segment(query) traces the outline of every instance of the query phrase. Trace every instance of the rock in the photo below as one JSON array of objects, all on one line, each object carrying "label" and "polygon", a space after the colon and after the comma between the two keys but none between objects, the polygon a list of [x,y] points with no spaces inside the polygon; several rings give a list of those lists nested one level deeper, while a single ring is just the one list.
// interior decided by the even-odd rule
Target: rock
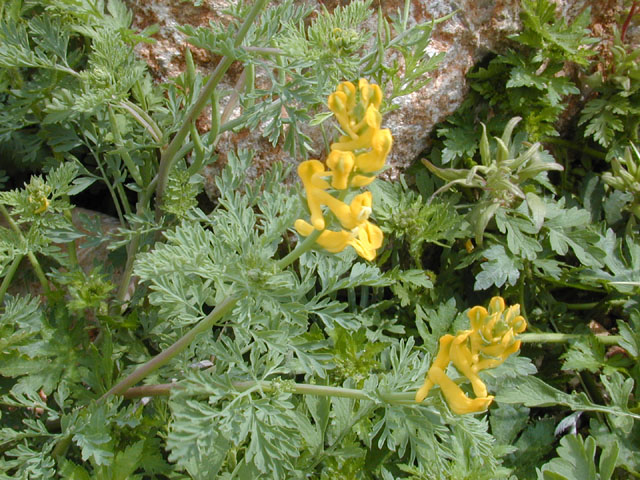
[{"label": "rock", "polygon": [[[463,101],[468,90],[466,75],[471,68],[491,51],[503,51],[508,44],[508,35],[517,32],[521,26],[519,18],[520,0],[410,0],[410,24],[427,22],[458,10],[451,19],[436,26],[428,50],[428,54],[447,53],[437,70],[430,74],[431,82],[413,94],[397,99],[398,109],[385,117],[383,125],[393,130],[394,146],[389,158],[390,169],[386,173],[387,178],[394,179],[428,146],[428,138],[435,125],[454,112]],[[180,24],[204,25],[210,20],[224,20],[219,13],[226,4],[227,0],[207,0],[199,7],[175,0],[145,0],[129,3],[134,12],[134,26],[141,29],[155,22],[160,26],[156,45],[141,45],[138,51],[147,61],[158,81],[179,74],[184,68],[183,55],[185,40],[175,27]],[[223,135],[218,146],[222,160],[230,149],[250,148],[256,151],[254,170],[248,176],[260,175],[275,160],[298,163],[300,159],[293,159],[278,144],[274,148],[257,130]],[[594,26],[599,35],[611,37],[610,25],[623,13],[623,0],[558,0],[557,4],[560,13],[570,20],[591,5]],[[375,29],[377,24],[376,10],[379,4],[384,15],[394,14],[405,4],[404,0],[374,0],[369,28]],[[206,52],[192,48],[196,61],[203,70],[209,71],[216,63]],[[344,0],[310,0],[319,8],[324,4],[330,11]],[[317,152],[321,151],[319,133],[309,132]],[[239,72],[233,70],[227,74],[226,85],[233,85]],[[213,183],[209,177],[207,190],[211,196]]]}]

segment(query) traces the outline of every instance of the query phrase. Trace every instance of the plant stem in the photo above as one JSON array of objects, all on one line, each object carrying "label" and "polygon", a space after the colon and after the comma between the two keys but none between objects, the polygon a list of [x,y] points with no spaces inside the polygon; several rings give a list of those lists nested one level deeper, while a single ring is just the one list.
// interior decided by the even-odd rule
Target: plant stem
[{"label": "plant stem", "polygon": [[139,246],[141,235],[137,233],[132,239],[127,248],[127,259],[116,296],[116,303],[123,304],[129,285],[132,274],[136,255]]},{"label": "plant stem", "polygon": [[162,140],[162,133],[160,129],[150,116],[142,109],[133,103],[126,100],[123,100],[117,105],[129,112],[136,121],[147,130],[147,131],[158,144],[161,144]]},{"label": "plant stem", "polygon": [[[49,293],[49,285],[45,275],[37,259],[32,251],[28,251],[27,256],[37,277],[43,288],[45,294]],[[24,241],[24,237],[22,232],[9,213],[4,205],[0,204],[0,212],[5,218],[7,222],[14,231],[18,235],[20,239]]]},{"label": "plant stem", "polygon": [[[157,204],[156,217],[159,217],[162,203],[162,199],[167,183],[169,173],[174,162],[175,157],[189,132],[191,123],[197,118],[211,98],[213,92],[230,66],[232,65],[234,59],[225,55],[220,61],[206,84],[201,91],[199,97],[185,117],[182,125],[162,155],[159,168],[156,195]],[[239,48],[249,29],[254,22],[258,14],[270,0],[257,0],[247,15],[234,40],[234,47]]]},{"label": "plant stem", "polygon": [[102,396],[98,401],[101,402],[111,395],[116,395],[121,394],[148,375],[167,363],[173,358],[187,348],[190,343],[200,334],[210,329],[215,325],[223,318],[225,314],[232,310],[235,305],[241,297],[236,295],[231,295],[217,305],[214,310],[210,313],[190,330],[182,337],[169,347],[130,374],[114,386]]},{"label": "plant stem", "polygon": [[14,259],[9,269],[0,286],[0,306],[3,303],[4,297],[15,274],[19,265],[24,257],[24,255],[17,255]]},{"label": "plant stem", "polygon": [[601,343],[605,345],[617,345],[622,339],[622,337],[618,335],[602,335],[580,334],[545,333],[524,333],[517,336],[523,343],[566,343],[573,340],[590,338],[594,338]]},{"label": "plant stem", "polygon": [[625,36],[630,23],[633,16],[634,16],[636,8],[637,8],[638,4],[637,0],[634,0],[626,19],[621,30],[621,34],[620,38],[622,43],[624,43]]},{"label": "plant stem", "polygon": [[[260,390],[266,392],[270,392],[283,389],[290,389],[294,394],[349,398],[357,400],[372,400],[364,390],[311,384],[304,384],[300,383],[286,384],[278,383],[270,381],[238,381],[233,383],[233,387],[240,392],[244,392],[250,390]],[[179,383],[166,383],[168,384],[147,385],[128,389],[122,396],[128,399],[155,396],[168,396],[173,388],[182,388]],[[378,398],[386,403],[399,405],[410,404],[415,404],[415,392],[392,392],[385,394],[381,394]]]},{"label": "plant stem", "polygon": [[297,259],[304,253],[310,250],[314,245],[317,239],[322,232],[315,229],[303,242],[299,243],[295,249],[276,263],[277,269],[283,269],[292,263]]}]

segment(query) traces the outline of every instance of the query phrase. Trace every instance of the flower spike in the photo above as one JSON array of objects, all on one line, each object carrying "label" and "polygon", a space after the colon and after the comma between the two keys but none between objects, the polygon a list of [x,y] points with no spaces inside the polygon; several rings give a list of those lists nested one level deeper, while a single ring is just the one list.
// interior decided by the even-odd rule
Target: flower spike
[{"label": "flower spike", "polygon": [[[373,260],[383,241],[383,232],[368,220],[372,212],[372,196],[370,192],[357,194],[348,205],[342,200],[350,190],[368,186],[375,178],[375,173],[382,169],[394,141],[389,130],[380,128],[382,119],[379,109],[383,99],[383,93],[379,86],[370,83],[365,79],[360,79],[357,86],[350,82],[342,82],[328,98],[327,106],[334,115],[344,134],[337,143],[333,143],[325,165],[316,160],[303,161],[297,169],[305,190],[310,216],[310,223],[300,219],[296,221],[295,228],[301,236],[308,236],[315,230],[322,232],[315,243],[333,253],[341,251],[348,245],[352,246],[360,256],[368,260]],[[341,231],[325,230],[330,219],[324,216],[330,211],[342,227]],[[334,197],[331,189],[344,193]]]}]

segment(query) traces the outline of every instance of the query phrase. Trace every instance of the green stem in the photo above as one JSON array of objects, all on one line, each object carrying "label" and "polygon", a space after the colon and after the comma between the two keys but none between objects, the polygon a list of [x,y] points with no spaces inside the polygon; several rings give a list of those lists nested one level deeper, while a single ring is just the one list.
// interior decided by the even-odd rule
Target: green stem
[{"label": "green stem", "polygon": [[162,142],[162,133],[159,127],[145,111],[138,106],[129,101],[123,100],[117,105],[129,112],[132,116],[142,127],[146,129],[156,143],[161,144]]},{"label": "green stem", "polygon": [[602,303],[600,302],[589,302],[587,303],[565,303],[566,308],[570,310],[592,310]]},{"label": "green stem", "polygon": [[[169,173],[174,162],[175,157],[189,132],[191,123],[197,118],[211,98],[212,94],[228,69],[233,63],[234,59],[225,55],[220,61],[206,84],[201,91],[199,97],[185,117],[182,125],[162,155],[159,168],[156,195],[157,204],[159,207],[156,211],[156,216],[159,216],[162,203],[162,199],[167,183]],[[234,47],[239,48],[249,29],[254,22],[258,14],[270,0],[257,0],[247,15],[234,40]]]},{"label": "green stem", "polygon": [[[79,264],[77,256],[77,252],[75,240],[73,240],[67,243],[67,250],[69,257],[70,261],[75,268],[79,268]],[[71,213],[69,210],[65,210],[63,213],[64,216],[70,224],[73,224],[73,218]],[[66,196],[67,201],[69,196]]]},{"label": "green stem", "polygon": [[524,343],[566,343],[570,341],[589,338],[594,338],[601,343],[605,345],[617,345],[622,339],[622,337],[618,335],[603,335],[581,334],[544,333],[523,333],[516,337]]},{"label": "green stem", "polygon": [[135,234],[127,248],[127,259],[116,296],[116,300],[119,304],[123,304],[129,285],[132,274],[137,251],[138,250],[141,236],[140,234]]},{"label": "green stem", "polygon": [[295,249],[276,263],[277,268],[281,270],[285,268],[296,260],[304,253],[310,250],[315,245],[316,241],[322,232],[315,229],[303,242],[299,243]]},{"label": "green stem", "polygon": [[[47,294],[49,293],[49,285],[45,275],[37,259],[32,251],[28,251],[27,256],[37,277],[43,288],[44,293]],[[4,205],[0,204],[0,212],[5,218],[7,222],[14,231],[19,237],[20,239],[24,241],[24,237],[22,232],[9,213]]]},{"label": "green stem", "polygon": [[24,255],[17,255],[14,259],[9,269],[0,286],[0,306],[3,303],[4,297],[15,274],[19,265],[24,257]]},{"label": "green stem", "polygon": [[182,337],[169,347],[130,374],[118,383],[102,396],[99,400],[101,402],[111,395],[119,395],[154,371],[163,366],[180,353],[185,350],[194,339],[200,334],[210,329],[217,324],[223,318],[225,314],[232,310],[241,297],[236,295],[231,295],[217,305],[213,311],[197,324]]},{"label": "green stem", "polygon": [[[358,400],[372,400],[364,390],[311,384],[293,383],[284,385],[280,382],[264,381],[238,381],[233,383],[233,387],[240,392],[245,392],[249,390],[259,390],[265,392],[270,392],[284,389],[287,389],[296,394],[348,398]],[[173,388],[182,388],[180,384],[176,383],[166,383],[168,384],[147,385],[131,388],[124,392],[123,396],[128,399],[155,396],[168,396]],[[379,394],[379,399],[388,404],[397,405],[415,404],[415,392],[391,392],[384,394]]]},{"label": "green stem", "polygon": [[124,208],[124,214],[128,215],[130,216],[132,212],[131,213],[131,208],[123,186],[121,182],[116,185],[116,190],[120,198],[120,200]]},{"label": "green stem", "polygon": [[33,252],[29,251],[27,254],[27,256],[37,277],[43,288],[45,294],[48,294],[50,290],[48,280],[47,282],[46,276]]},{"label": "green stem", "polygon": [[100,159],[96,152],[90,147],[88,142],[85,137],[85,144],[88,146],[92,153],[102,177],[105,184],[108,189],[115,207],[121,226],[126,226],[126,225],[118,197],[115,190],[113,186],[110,182],[106,173],[103,167]]}]

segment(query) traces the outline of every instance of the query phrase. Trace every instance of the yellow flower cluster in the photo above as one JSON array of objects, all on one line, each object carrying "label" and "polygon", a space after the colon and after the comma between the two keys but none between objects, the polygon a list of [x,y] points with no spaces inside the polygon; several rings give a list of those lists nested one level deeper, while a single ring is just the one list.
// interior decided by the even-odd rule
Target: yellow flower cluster
[{"label": "yellow flower cluster", "polygon": [[[389,130],[380,128],[382,119],[379,110],[383,95],[378,85],[370,84],[364,79],[360,79],[357,87],[351,82],[342,82],[328,98],[328,106],[335,116],[345,134],[333,143],[325,165],[317,160],[303,161],[297,169],[305,189],[311,224],[299,218],[295,223],[296,231],[303,236],[308,236],[315,230],[322,231],[316,242],[330,252],[336,253],[351,245],[361,257],[371,261],[375,258],[377,249],[382,245],[383,235],[379,227],[368,221],[372,208],[372,196],[370,191],[355,195],[348,205],[342,200],[349,189],[363,187],[375,180],[375,173],[383,167],[392,145],[392,137]],[[327,230],[322,206],[329,208],[343,228],[339,231]],[[329,193],[330,188],[338,193],[337,197]]]},{"label": "yellow flower cluster", "polygon": [[[487,409],[494,397],[488,394],[486,386],[478,375],[479,371],[495,367],[503,363],[507,357],[519,350],[521,341],[514,339],[516,335],[523,332],[527,326],[526,320],[520,314],[520,306],[516,304],[507,309],[503,298],[496,296],[491,299],[488,310],[481,306],[475,306],[467,313],[471,323],[471,329],[460,332],[455,336],[448,334],[441,338],[439,351],[427,374],[424,384],[415,395],[416,402],[422,402],[435,384],[439,385],[452,411],[458,414],[479,412]],[[446,375],[445,371],[450,362],[470,381],[476,398],[471,400],[457,384]]]}]

